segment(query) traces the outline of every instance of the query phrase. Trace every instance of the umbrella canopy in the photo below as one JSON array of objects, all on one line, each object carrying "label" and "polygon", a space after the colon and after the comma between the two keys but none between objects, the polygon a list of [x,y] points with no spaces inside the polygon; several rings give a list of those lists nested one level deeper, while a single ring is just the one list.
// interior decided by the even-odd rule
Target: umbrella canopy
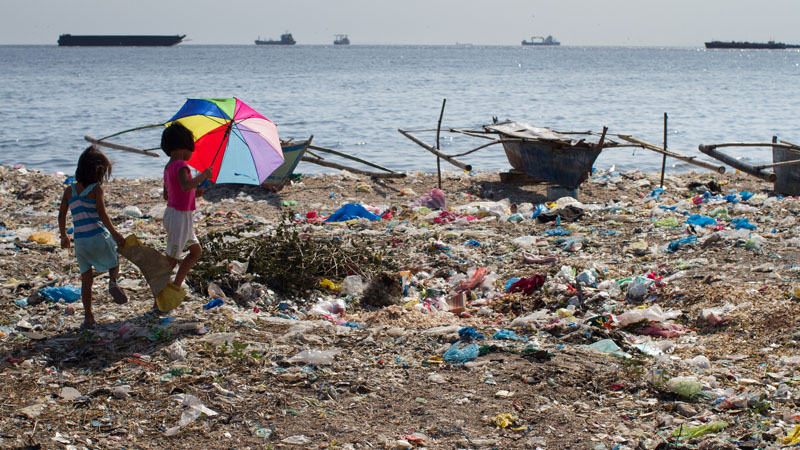
[{"label": "umbrella canopy", "polygon": [[200,171],[212,166],[212,181],[216,183],[234,183],[260,185],[284,160],[276,125],[268,119],[237,98],[224,99],[188,99],[183,106],[165,125],[178,122],[193,132],[195,141],[195,150],[187,164]]}]

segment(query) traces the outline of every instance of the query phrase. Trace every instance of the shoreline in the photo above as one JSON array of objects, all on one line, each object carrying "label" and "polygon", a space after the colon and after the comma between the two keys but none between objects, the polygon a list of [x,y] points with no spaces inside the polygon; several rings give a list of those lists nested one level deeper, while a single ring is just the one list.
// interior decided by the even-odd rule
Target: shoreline
[{"label": "shoreline", "polygon": [[[0,209],[3,215],[0,245],[3,360],[0,369],[10,380],[0,391],[5,399],[0,447],[61,439],[77,446],[185,448],[204,446],[212,439],[225,447],[300,445],[307,448],[461,448],[596,448],[657,448],[665,439],[680,449],[695,443],[715,448],[747,441],[760,448],[777,447],[795,428],[800,337],[792,292],[798,281],[797,199],[770,195],[771,185],[743,174],[667,173],[664,193],[657,193],[659,173],[598,174],[583,184],[576,198],[547,198],[547,186],[502,184],[497,173],[443,173],[448,213],[416,209],[412,204],[436,186],[436,175],[412,173],[406,179],[377,181],[346,173],[305,176],[276,194],[257,187],[214,186],[206,192],[196,214],[197,234],[228,236],[203,255],[204,269],[189,274],[190,299],[166,319],[145,315],[153,300],[137,269],[122,259],[120,279],[131,301],[122,307],[112,303],[96,279],[94,298],[98,329],[86,334],[76,329],[82,318],[80,303],[25,302],[37,286],[80,286],[74,256],[51,245],[26,241],[36,231],[52,231],[64,177],[0,167]],[[256,280],[262,273],[242,273],[241,263],[249,262],[245,242],[270,238],[279,227],[292,229],[319,254],[330,248],[345,256],[381,254],[372,269],[391,274],[387,283],[376,287],[390,306],[365,306],[362,294],[340,295],[333,291],[345,276],[333,278],[296,299]],[[164,232],[156,216],[162,201],[159,178],[113,179],[106,191],[109,214],[123,236],[134,233],[147,245],[163,248]],[[319,224],[308,213],[326,217],[347,203],[362,203],[393,212],[391,219]],[[463,364],[443,360],[452,343],[469,335],[472,326],[480,353]],[[190,407],[180,406],[190,394],[210,410],[176,431],[178,438],[166,436]],[[223,306],[204,310],[210,299],[204,288],[209,280],[219,283],[227,297]],[[304,350],[337,350],[310,366],[295,362]],[[529,217],[542,202],[558,214],[560,225]],[[715,422],[719,430],[694,438],[670,436]],[[716,220],[716,226],[686,224],[696,214]],[[521,292],[506,292],[514,277],[530,282]],[[545,275],[544,286],[534,287],[536,274]],[[504,329],[520,340],[496,337]],[[287,211],[296,223],[280,223]],[[738,228],[744,218],[756,229]],[[370,238],[375,247],[356,245]],[[330,308],[339,300],[345,309]]]}]

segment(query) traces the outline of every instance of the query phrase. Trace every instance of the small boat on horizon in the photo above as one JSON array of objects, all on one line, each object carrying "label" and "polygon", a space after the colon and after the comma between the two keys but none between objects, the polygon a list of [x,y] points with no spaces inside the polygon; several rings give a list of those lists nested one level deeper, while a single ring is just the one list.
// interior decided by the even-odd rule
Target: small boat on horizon
[{"label": "small boat on horizon", "polygon": [[787,44],[770,40],[765,43],[729,41],[731,42],[715,41],[705,42],[705,48],[708,49],[779,49],[800,48],[800,45]]},{"label": "small boat on horizon", "polygon": [[347,34],[337,34],[333,43],[335,45],[350,45],[350,41]]},{"label": "small boat on horizon", "polygon": [[548,35],[547,37],[533,36],[530,41],[525,40],[521,41],[523,46],[560,46],[561,43],[553,38],[552,35]]},{"label": "small boat on horizon", "polygon": [[295,45],[296,43],[291,33],[287,32],[281,35],[280,40],[261,40],[259,35],[259,38],[255,40],[255,45]]},{"label": "small boat on horizon", "polygon": [[187,35],[81,35],[61,34],[58,40],[58,46],[172,46],[181,42]]}]

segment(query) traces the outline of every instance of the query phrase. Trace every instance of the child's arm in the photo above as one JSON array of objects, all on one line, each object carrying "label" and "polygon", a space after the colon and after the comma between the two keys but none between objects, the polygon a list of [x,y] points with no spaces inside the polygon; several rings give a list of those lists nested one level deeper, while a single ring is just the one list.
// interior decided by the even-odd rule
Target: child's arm
[{"label": "child's arm", "polygon": [[63,193],[59,209],[58,219],[58,223],[61,239],[61,248],[70,248],[70,240],[66,232],[66,216],[68,208],[68,201],[71,197],[71,188],[67,187]]},{"label": "child's arm", "polygon": [[200,183],[206,179],[211,178],[212,174],[212,168],[208,168],[202,172],[197,175],[196,177],[192,178],[188,167],[183,167],[185,168],[180,169],[178,176],[181,188],[185,193],[197,187]]},{"label": "child's arm", "polygon": [[166,185],[166,183],[164,180],[163,185],[163,197],[165,201],[168,201],[168,193]]},{"label": "child's arm", "polygon": [[104,192],[101,185],[99,184],[95,187],[94,192],[96,195],[96,206],[98,215],[101,220],[119,246],[124,246],[124,237],[118,232],[117,232],[106,211],[104,200]]}]

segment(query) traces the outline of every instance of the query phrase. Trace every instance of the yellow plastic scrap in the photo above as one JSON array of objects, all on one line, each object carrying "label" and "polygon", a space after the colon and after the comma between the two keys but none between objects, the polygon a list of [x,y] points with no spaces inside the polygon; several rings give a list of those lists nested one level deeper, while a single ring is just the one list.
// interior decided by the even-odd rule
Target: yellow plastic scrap
[{"label": "yellow plastic scrap", "polygon": [[330,289],[328,290],[337,291],[341,291],[342,287],[343,286],[339,283],[335,283],[330,280],[326,278],[323,278],[319,283],[321,287],[324,287]]},{"label": "yellow plastic scrap", "polygon": [[45,245],[55,245],[59,244],[59,241],[56,241],[56,237],[54,233],[46,231],[42,231],[31,234],[28,238],[28,241],[34,242]]},{"label": "yellow plastic scrap", "polygon": [[409,310],[413,309],[413,308],[415,305],[420,303],[419,300],[420,299],[414,299],[404,304],[404,309]]},{"label": "yellow plastic scrap", "polygon": [[371,187],[371,186],[364,182],[363,182],[356,184],[356,191],[359,192],[371,193],[373,191]]},{"label": "yellow plastic scrap", "polygon": [[135,235],[131,234],[125,238],[124,247],[131,247],[138,246],[142,245],[138,238]]},{"label": "yellow plastic scrap", "polygon": [[780,440],[785,444],[783,445],[792,446],[800,443],[800,424],[798,424],[790,434]]},{"label": "yellow plastic scrap", "polygon": [[491,424],[492,423],[500,428],[506,428],[514,424],[517,419],[516,417],[510,414],[499,414],[491,419]]}]

